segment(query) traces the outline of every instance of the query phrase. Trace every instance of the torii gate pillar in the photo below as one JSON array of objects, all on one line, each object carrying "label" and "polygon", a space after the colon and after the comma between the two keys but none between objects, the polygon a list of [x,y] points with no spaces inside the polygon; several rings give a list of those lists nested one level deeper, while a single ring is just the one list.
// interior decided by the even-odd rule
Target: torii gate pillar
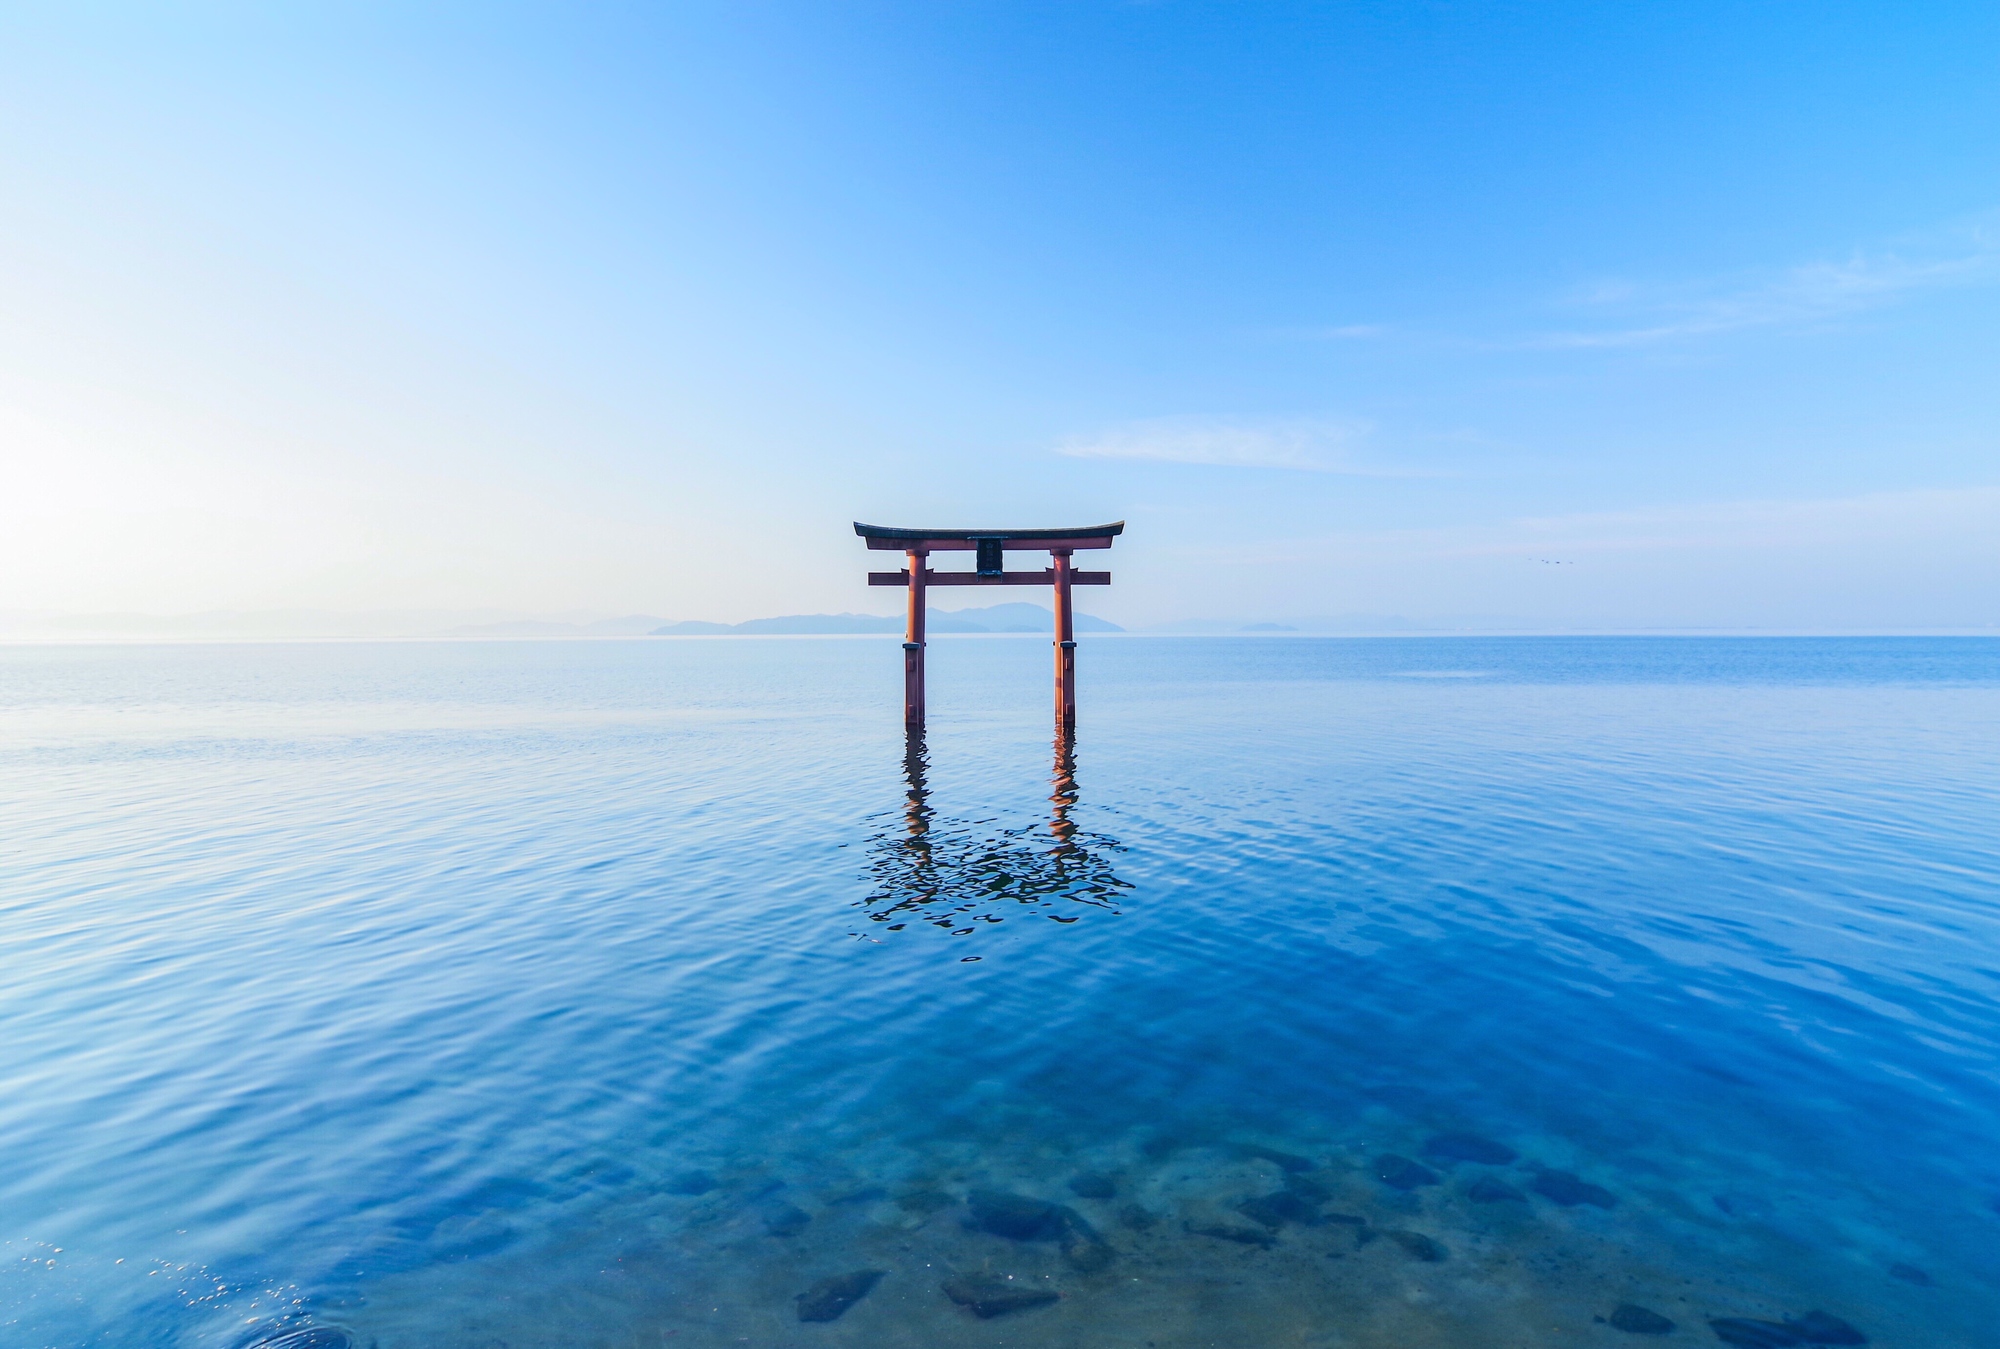
[{"label": "torii gate pillar", "polygon": [[926,570],[928,550],[913,549],[908,552],[907,615],[904,648],[904,704],[906,725],[921,728],[925,719]]},{"label": "torii gate pillar", "polygon": [[[1073,730],[1077,714],[1072,586],[1110,584],[1110,572],[1080,572],[1071,565],[1074,552],[1109,548],[1123,529],[1123,521],[1105,525],[1065,529],[982,530],[879,527],[855,523],[854,528],[872,550],[906,552],[908,565],[900,572],[869,572],[869,584],[905,586],[909,602],[904,649],[904,704],[906,727],[920,730],[925,720],[925,620],[929,585],[1051,585],[1054,593],[1055,716],[1059,730]],[[1045,571],[1005,571],[1002,559],[1006,551],[1048,551],[1052,565]],[[934,571],[927,562],[932,551],[972,551],[977,557],[974,571]]]},{"label": "torii gate pillar", "polygon": [[1073,622],[1072,587],[1073,575],[1070,549],[1052,550],[1055,642],[1055,714],[1058,727],[1073,728],[1076,716],[1075,649]]}]

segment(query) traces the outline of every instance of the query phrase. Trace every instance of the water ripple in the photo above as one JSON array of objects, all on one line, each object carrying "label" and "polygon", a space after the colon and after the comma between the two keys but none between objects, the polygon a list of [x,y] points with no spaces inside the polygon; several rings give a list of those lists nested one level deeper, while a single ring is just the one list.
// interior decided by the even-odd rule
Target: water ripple
[{"label": "water ripple", "polygon": [[[894,644],[856,641],[0,648],[0,1026],[1,1344],[231,1348],[279,1326],[336,1325],[379,1347],[781,1343],[984,1345],[1019,1334],[1069,1343],[1509,1344],[1599,1337],[1613,1306],[1638,1300],[1682,1324],[1834,1311],[1883,1344],[1985,1345],[2000,1314],[2000,1209],[2000,643],[1976,641],[1132,640],[1087,643],[1080,736],[1047,740],[1045,643],[935,643],[930,735],[912,746],[897,723]],[[1103,1270],[980,1230],[964,1199],[986,1187],[1068,1204],[1113,1253]],[[1047,1279],[1066,1296],[1017,1318],[980,1322],[939,1292],[939,1264]],[[792,1299],[814,1280],[865,1265],[888,1273],[839,1321],[800,1327]],[[1239,1205],[1303,1177],[1350,1218],[1247,1228]],[[1424,1153],[1444,1131],[1502,1140],[1519,1160],[1494,1167]],[[1383,1154],[1424,1161],[1438,1181],[1402,1191],[1377,1179]],[[1559,1203],[1558,1172],[1617,1201]],[[1519,1200],[1475,1202],[1475,1177],[1503,1180]]]}]

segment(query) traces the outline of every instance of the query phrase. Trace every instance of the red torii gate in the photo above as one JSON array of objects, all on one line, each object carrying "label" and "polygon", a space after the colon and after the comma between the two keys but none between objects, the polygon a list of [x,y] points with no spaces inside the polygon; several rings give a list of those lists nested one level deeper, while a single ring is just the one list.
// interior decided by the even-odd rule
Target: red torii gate
[{"label": "red torii gate", "polygon": [[[926,590],[930,585],[1050,585],[1054,587],[1056,720],[1060,728],[1073,730],[1076,713],[1072,585],[1109,585],[1111,573],[1078,571],[1070,565],[1075,551],[1109,549],[1125,525],[1121,522],[1076,528],[994,530],[877,527],[856,522],[854,528],[872,550],[906,552],[909,565],[897,572],[869,572],[870,586],[907,586],[908,610],[905,644],[905,717],[908,728],[921,728],[925,718],[925,682],[924,665]],[[975,571],[931,571],[926,558],[933,551],[975,551]],[[1007,572],[1002,563],[1006,551],[1048,551],[1053,565],[1046,570]]]}]

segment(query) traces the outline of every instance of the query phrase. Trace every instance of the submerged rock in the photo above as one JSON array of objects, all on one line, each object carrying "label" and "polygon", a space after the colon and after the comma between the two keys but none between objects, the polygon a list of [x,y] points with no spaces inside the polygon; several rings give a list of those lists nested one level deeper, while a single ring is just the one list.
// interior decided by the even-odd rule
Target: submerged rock
[{"label": "submerged rock", "polygon": [[1410,1255],[1419,1260],[1432,1263],[1445,1261],[1448,1254],[1446,1248],[1429,1236],[1409,1230],[1393,1229],[1383,1231],[1382,1235],[1388,1237]]},{"label": "submerged rock", "polygon": [[1733,1218],[1744,1219],[1769,1219],[1774,1213],[1773,1206],[1766,1200],[1759,1196],[1735,1192],[1713,1195],[1713,1201],[1718,1210]]},{"label": "submerged rock", "polygon": [[894,1202],[906,1212],[929,1214],[952,1206],[957,1202],[951,1195],[933,1189],[920,1189],[899,1195]]},{"label": "submerged rock", "polygon": [[1069,1188],[1078,1196],[1091,1199],[1109,1199],[1116,1195],[1116,1184],[1108,1177],[1096,1172],[1083,1172],[1072,1177],[1069,1182]]},{"label": "submerged rock", "polygon": [[296,1329],[253,1342],[247,1349],[352,1349],[353,1341],[348,1332],[334,1327],[315,1326]]},{"label": "submerged rock", "polygon": [[1712,1319],[1709,1324],[1718,1338],[1741,1349],[1784,1349],[1804,1343],[1800,1335],[1791,1327],[1781,1323],[1745,1318]]},{"label": "submerged rock", "polygon": [[718,1182],[712,1174],[703,1170],[689,1170],[668,1178],[665,1187],[666,1193],[682,1196],[698,1196],[716,1188]]},{"label": "submerged rock", "polygon": [[1110,1264],[1114,1257],[1113,1251],[1092,1225],[1075,1210],[1066,1206],[1057,1206],[1057,1213],[1063,1225],[1063,1233],[1059,1239],[1064,1260],[1073,1268],[1086,1273],[1097,1272]]},{"label": "submerged rock", "polygon": [[979,1230],[1018,1241],[1053,1241],[1062,1239],[1069,1230],[1064,1209],[1056,1204],[1003,1191],[975,1190],[967,1196],[972,1225]]},{"label": "submerged rock", "polygon": [[942,1283],[943,1290],[952,1301],[967,1308],[982,1320],[1055,1302],[1061,1295],[1054,1289],[1001,1275],[981,1273],[953,1275]]},{"label": "submerged rock", "polygon": [[1073,1208],[1065,1205],[1057,1205],[1057,1211],[1069,1237],[1093,1240],[1100,1240],[1099,1235],[1096,1230],[1083,1215]]},{"label": "submerged rock", "polygon": [[1087,1237],[1074,1234],[1061,1245],[1063,1260],[1072,1268],[1084,1273],[1095,1273],[1109,1266],[1115,1257],[1111,1247],[1093,1234]]},{"label": "submerged rock", "polygon": [[1237,1211],[1268,1228],[1276,1230],[1289,1221],[1305,1225],[1317,1225],[1322,1221],[1316,1204],[1297,1192],[1288,1189],[1267,1195],[1254,1197],[1236,1205]]},{"label": "submerged rock", "polygon": [[1508,1201],[1525,1201],[1527,1196],[1515,1187],[1505,1181],[1493,1176],[1482,1176],[1468,1188],[1467,1194],[1474,1202],[1485,1203]]},{"label": "submerged rock", "polygon": [[1300,1172],[1315,1170],[1318,1164],[1305,1157],[1254,1144],[1237,1144],[1234,1151],[1246,1158],[1271,1162],[1287,1172]]},{"label": "submerged rock", "polygon": [[803,1230],[811,1221],[811,1215],[787,1201],[777,1200],[763,1206],[760,1215],[766,1232],[776,1237],[789,1237]]},{"label": "submerged rock", "polygon": [[1618,1200],[1612,1193],[1569,1172],[1557,1170],[1543,1170],[1530,1185],[1534,1191],[1564,1207],[1588,1204],[1607,1209],[1614,1207]]},{"label": "submerged rock", "polygon": [[1518,1155],[1514,1150],[1504,1145],[1476,1135],[1461,1133],[1447,1133],[1432,1137],[1423,1144],[1422,1153],[1427,1159],[1443,1162],[1468,1162],[1489,1165],[1505,1165],[1514,1161]]},{"label": "submerged rock", "polygon": [[887,1190],[880,1185],[868,1185],[833,1196],[827,1200],[830,1205],[847,1206],[870,1204],[882,1201],[888,1197]]},{"label": "submerged rock", "polygon": [[1190,1233],[1267,1249],[1274,1245],[1275,1239],[1269,1231],[1263,1228],[1240,1224],[1220,1222],[1201,1224],[1189,1221],[1184,1223],[1185,1230]]},{"label": "submerged rock", "polygon": [[1099,1271],[1113,1261],[1113,1253],[1093,1226],[1074,1209],[1025,1196],[998,1191],[975,1190],[967,1198],[973,1228],[1013,1240],[1026,1242],[1059,1241],[1064,1259],[1072,1267],[1085,1272]]},{"label": "submerged rock", "polygon": [[1609,1316],[1609,1324],[1620,1331],[1633,1334],[1660,1335],[1672,1332],[1676,1327],[1674,1322],[1650,1309],[1627,1303],[1617,1307]]},{"label": "submerged rock", "polygon": [[1865,1345],[1868,1338],[1846,1321],[1823,1311],[1813,1310],[1798,1318],[1786,1318],[1785,1325],[1797,1334],[1801,1343],[1812,1345],[1845,1346]]},{"label": "submerged rock", "polygon": [[1438,1183],[1440,1178],[1437,1173],[1413,1160],[1393,1154],[1384,1154],[1376,1159],[1373,1172],[1382,1182],[1400,1190],[1408,1190]]},{"label": "submerged rock", "polygon": [[837,1319],[853,1305],[867,1295],[885,1273],[879,1270],[860,1270],[821,1279],[796,1297],[798,1319],[803,1322],[829,1322]]},{"label": "submerged rock", "polygon": [[1289,1173],[1285,1178],[1285,1189],[1314,1203],[1325,1203],[1333,1197],[1332,1189],[1313,1175],[1298,1173]]},{"label": "submerged rock", "polygon": [[1149,1230],[1158,1222],[1158,1216],[1139,1204],[1134,1203],[1122,1206],[1118,1212],[1118,1219],[1125,1227],[1139,1231]]},{"label": "submerged rock", "polygon": [[1888,1272],[1894,1278],[1919,1286],[1927,1287],[1932,1285],[1933,1281],[1930,1275],[1921,1269],[1906,1263],[1897,1262],[1889,1267]]}]

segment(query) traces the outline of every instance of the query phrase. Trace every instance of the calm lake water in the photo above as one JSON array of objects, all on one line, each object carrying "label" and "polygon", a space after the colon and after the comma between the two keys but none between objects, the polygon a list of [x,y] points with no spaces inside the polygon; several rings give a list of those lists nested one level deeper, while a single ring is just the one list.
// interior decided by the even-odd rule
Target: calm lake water
[{"label": "calm lake water", "polygon": [[928,744],[905,745],[894,641],[821,639],[0,647],[0,1345],[231,1349],[312,1325],[382,1349],[1051,1345],[1136,1349],[1842,1343],[1939,1348],[2000,1342],[2000,640],[1088,639],[1081,652],[1082,725],[1072,758],[1050,739],[1046,641],[966,638],[935,641]]}]

